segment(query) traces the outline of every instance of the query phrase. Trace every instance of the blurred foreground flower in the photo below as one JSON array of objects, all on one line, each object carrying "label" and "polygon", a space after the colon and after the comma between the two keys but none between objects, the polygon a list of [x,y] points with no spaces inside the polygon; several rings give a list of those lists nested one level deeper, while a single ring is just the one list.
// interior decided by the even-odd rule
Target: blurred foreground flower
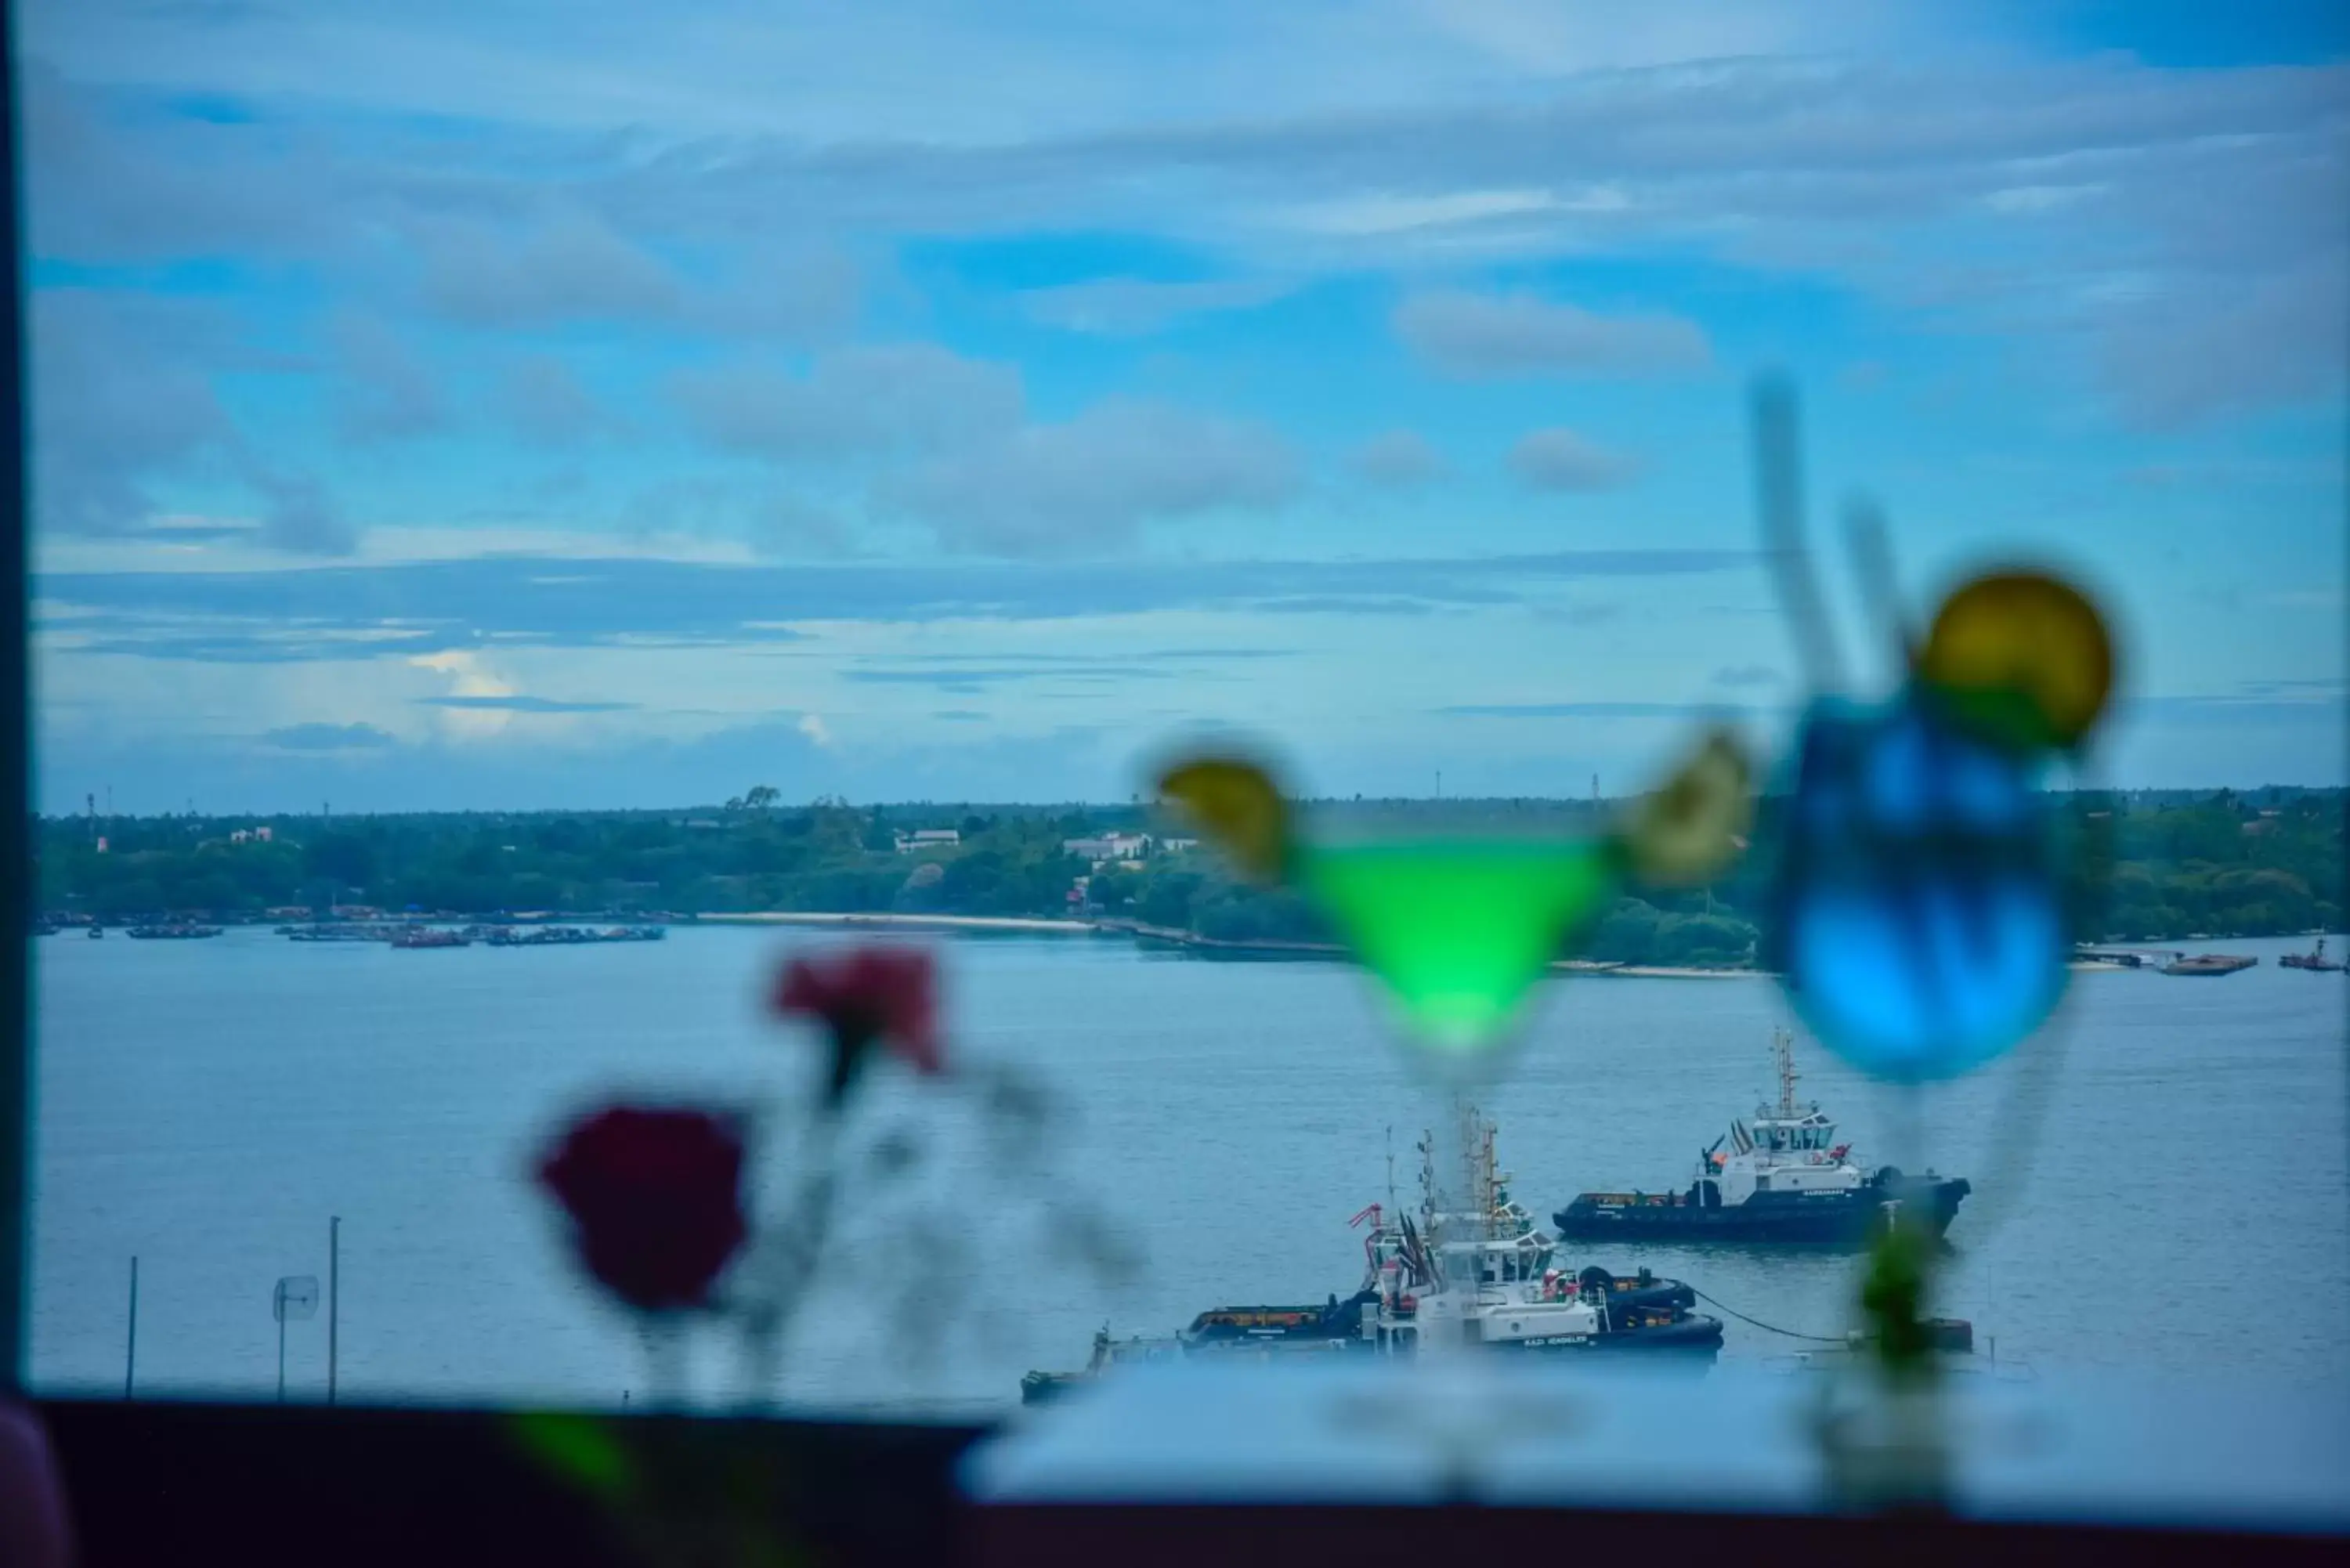
[{"label": "blurred foreground flower", "polygon": [[693,1109],[613,1106],[575,1123],[540,1165],[537,1178],[571,1216],[580,1260],[594,1276],[629,1305],[648,1313],[705,1306],[715,1282],[747,1237],[740,1188],[745,1153],[736,1124],[729,1118]]},{"label": "blurred foreground flower", "polygon": [[[1123,1253],[1093,1239],[1118,1233],[1068,1198],[1044,1158],[1052,1143],[1048,1097],[1014,1065],[976,1059],[948,1074],[937,1010],[936,963],[926,950],[870,945],[793,960],[775,971],[764,1001],[777,1018],[816,1022],[830,1043],[830,1072],[819,1091],[779,1103],[748,1096],[731,1112],[613,1105],[565,1128],[536,1168],[536,1181],[568,1214],[581,1265],[639,1315],[656,1408],[686,1402],[693,1338],[707,1334],[733,1339],[741,1357],[740,1397],[754,1409],[773,1397],[802,1310],[825,1289],[851,1285],[861,1313],[882,1309],[899,1321],[898,1358],[917,1365],[957,1328],[993,1326],[968,1290],[942,1289],[941,1282],[976,1274],[981,1257],[960,1224],[941,1224],[917,1195],[885,1224],[870,1224],[887,1190],[923,1166],[935,1139],[923,1127],[975,1135],[982,1158],[955,1174],[966,1185],[993,1175],[1001,1199],[1027,1199],[1057,1219],[1055,1238],[1079,1237],[1074,1259],[1110,1281],[1127,1267]],[[676,1508],[681,1519],[707,1511],[694,1487],[640,1474],[631,1482],[618,1464],[634,1449],[593,1423],[558,1422],[525,1438],[536,1453],[622,1511]],[[878,1047],[902,1060],[929,1086],[920,1107],[859,1106],[852,1091]],[[759,1210],[775,1217],[754,1229],[745,1215],[746,1132],[755,1109],[759,1147],[779,1168],[761,1174]],[[837,1234],[852,1213],[865,1231],[892,1238],[885,1252]],[[910,1275],[902,1262],[910,1236],[926,1268]]]},{"label": "blurred foreground flower", "polygon": [[930,954],[922,950],[868,945],[833,955],[795,958],[785,969],[773,993],[773,1009],[782,1016],[806,1016],[822,1023],[829,1033],[833,1052],[827,1093],[827,1106],[837,1109],[863,1070],[876,1044],[889,1050],[923,1076],[941,1075],[946,1068],[937,1032],[935,969]]}]

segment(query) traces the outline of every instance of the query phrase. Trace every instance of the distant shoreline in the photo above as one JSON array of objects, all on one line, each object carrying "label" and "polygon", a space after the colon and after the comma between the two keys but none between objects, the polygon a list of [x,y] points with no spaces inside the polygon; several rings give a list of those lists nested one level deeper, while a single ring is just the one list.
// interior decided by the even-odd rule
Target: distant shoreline
[{"label": "distant shoreline", "polygon": [[764,912],[698,914],[684,925],[799,925],[821,927],[879,927],[916,929],[1017,931],[1085,936],[1101,929],[1095,922],[1026,917],[993,917],[886,913]]},{"label": "distant shoreline", "polygon": [[[780,925],[835,929],[880,928],[891,929],[1127,937],[1145,945],[1167,946],[1237,958],[1352,961],[1348,950],[1335,944],[1278,940],[1233,941],[1210,938],[1188,930],[1119,919],[1085,920],[1042,918],[797,911],[703,914],[691,924]],[[1640,964],[1573,959],[1554,961],[1546,968],[1554,975],[1606,978],[1692,980],[1776,978],[1773,971],[1753,968]],[[2067,966],[2074,971],[2126,971],[2128,966],[2108,961],[2074,961]]]},{"label": "distant shoreline", "polygon": [[[1151,926],[1131,920],[1081,920],[1038,918],[831,912],[756,912],[699,916],[692,924],[781,925],[832,929],[879,928],[896,929],[1126,937],[1143,944],[1181,948],[1207,954],[1243,958],[1352,961],[1348,950],[1336,944],[1282,940],[1234,941],[1206,937],[1183,929]],[[1722,979],[1764,976],[1766,971],[1752,969],[1626,964],[1583,960],[1561,960],[1547,966],[1552,974],[1668,979]]]}]

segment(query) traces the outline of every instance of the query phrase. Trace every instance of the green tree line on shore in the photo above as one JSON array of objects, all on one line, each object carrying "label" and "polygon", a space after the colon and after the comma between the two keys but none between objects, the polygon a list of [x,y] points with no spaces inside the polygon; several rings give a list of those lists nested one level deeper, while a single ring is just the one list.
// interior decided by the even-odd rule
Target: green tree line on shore
[{"label": "green tree line on shore", "polygon": [[[1328,941],[1332,935],[1303,898],[1237,881],[1211,851],[1157,847],[1135,863],[1095,868],[1067,840],[1166,829],[1145,806],[855,806],[837,799],[788,807],[759,785],[719,806],[688,811],[271,816],[46,817],[36,826],[43,909],[112,921],[169,914],[244,917],[328,903],[466,916],[529,911],[710,914],[775,910],[1117,918],[1229,941]],[[2282,790],[2073,794],[2056,802],[2069,847],[2068,898],[2078,939],[2135,941],[2291,933],[2341,925],[2344,791]],[[1750,961],[1773,871],[1777,799],[1763,800],[1749,852],[1714,886],[1680,890],[1634,889],[1606,913],[1584,947],[1592,958],[1632,962],[1732,964]],[[1603,808],[1579,800],[1312,802],[1312,818],[1340,827],[1401,831],[1592,832]],[[900,834],[953,828],[957,842],[901,849]]]}]

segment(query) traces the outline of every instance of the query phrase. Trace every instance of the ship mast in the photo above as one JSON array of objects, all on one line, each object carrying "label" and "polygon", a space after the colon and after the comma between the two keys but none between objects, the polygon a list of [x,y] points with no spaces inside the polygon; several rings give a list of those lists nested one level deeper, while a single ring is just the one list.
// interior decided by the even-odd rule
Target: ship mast
[{"label": "ship mast", "polygon": [[1779,1082],[1779,1116],[1792,1121],[1795,1116],[1794,1091],[1797,1076],[1792,1055],[1792,1035],[1783,1028],[1776,1028],[1773,1035],[1773,1048]]},{"label": "ship mast", "polygon": [[1494,1132],[1492,1124],[1483,1120],[1480,1112],[1473,1106],[1466,1110],[1471,1154],[1471,1195],[1479,1239],[1482,1240],[1494,1210],[1495,1173]]}]

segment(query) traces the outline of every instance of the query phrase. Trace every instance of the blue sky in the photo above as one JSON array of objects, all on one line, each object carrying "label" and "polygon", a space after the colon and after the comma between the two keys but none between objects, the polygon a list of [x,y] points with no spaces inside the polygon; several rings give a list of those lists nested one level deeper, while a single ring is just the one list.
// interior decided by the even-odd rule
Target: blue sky
[{"label": "blue sky", "polygon": [[2126,689],[2095,774],[2123,784],[2342,783],[2349,32],[2334,5],[1421,3],[1055,6],[520,4],[39,0],[18,12],[31,261],[40,793],[51,810],[108,790],[121,810],[684,805],[771,782],[789,798],[1122,799],[1171,738],[1231,728],[1274,738],[1315,792],[1570,794],[1636,788],[1702,713],[1732,712],[1780,744],[1799,694],[1787,628],[1757,567],[1742,407],[1754,373],[1782,367],[1804,390],[1814,532],[1856,689],[1892,680],[1878,607],[1857,604],[1837,516],[1856,492],[1887,508],[1909,618],[1972,564],[2027,557],[2063,565],[2106,596],[2124,637]]}]

